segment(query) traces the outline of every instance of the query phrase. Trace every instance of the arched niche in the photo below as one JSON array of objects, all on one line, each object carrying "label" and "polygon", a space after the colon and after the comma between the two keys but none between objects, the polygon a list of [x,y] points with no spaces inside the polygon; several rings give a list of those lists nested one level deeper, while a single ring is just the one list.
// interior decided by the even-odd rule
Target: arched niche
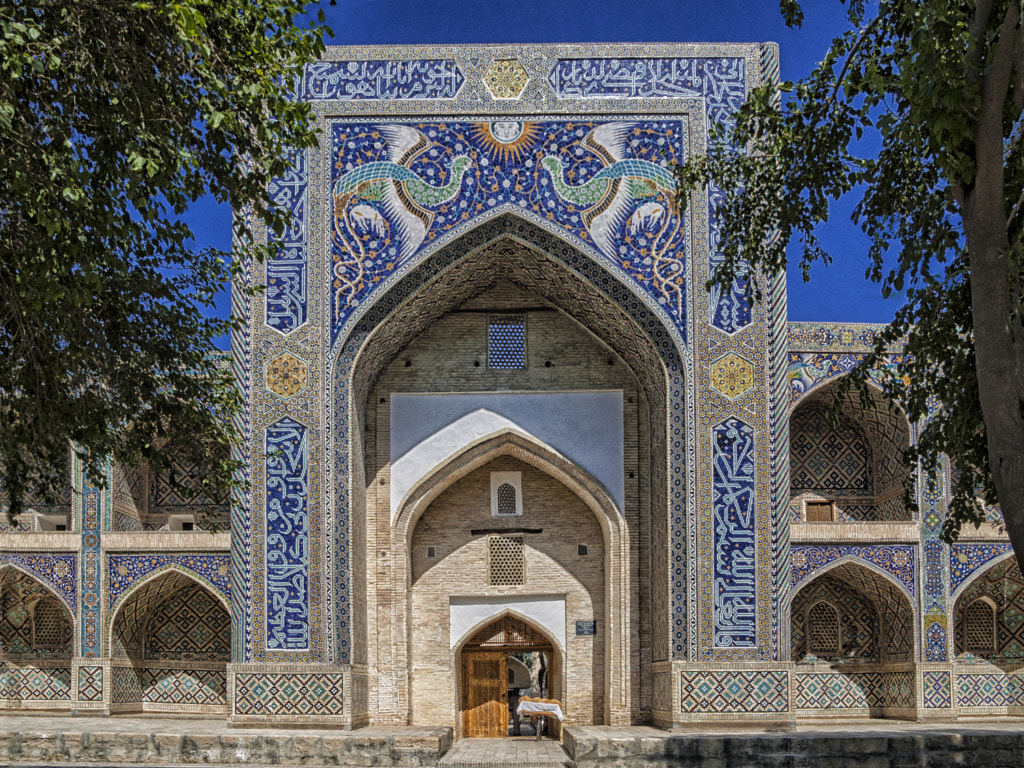
[{"label": "arched niche", "polygon": [[[1020,618],[1024,613],[1024,579],[1014,557],[1011,553],[981,570],[962,586],[954,596],[954,650],[959,658],[964,659],[969,656],[986,660],[1008,668],[1016,669],[1024,665],[1024,624]],[[994,647],[983,652],[981,648],[972,647],[967,626],[969,607],[980,602],[989,606],[994,624],[990,629]]]},{"label": "arched niche", "polygon": [[902,499],[909,472],[903,464],[903,456],[910,444],[910,425],[901,408],[890,405],[875,386],[869,384],[870,403],[865,407],[856,392],[846,393],[836,421],[831,412],[837,381],[832,381],[815,389],[797,402],[790,416],[790,505],[796,521],[817,522],[890,522],[911,520]]},{"label": "arched niche", "polygon": [[[635,379],[636,395],[624,407],[633,410],[636,434],[643,436],[636,448],[636,468],[626,480],[632,500],[623,513],[631,544],[626,570],[632,587],[623,594],[632,634],[622,652],[632,665],[639,659],[639,637],[649,638],[651,659],[670,659],[674,642],[682,649],[686,606],[670,607],[670,582],[682,593],[686,582],[685,557],[670,565],[668,556],[670,535],[680,536],[685,526],[682,439],[668,439],[680,429],[684,411],[683,363],[672,332],[647,306],[644,298],[624,286],[615,276],[570,245],[517,216],[504,215],[476,228],[433,254],[430,260],[412,267],[342,332],[332,364],[336,408],[331,437],[335,468],[334,572],[337,658],[379,668],[383,659],[369,658],[370,626],[379,614],[373,607],[382,579],[400,592],[402,583],[391,567],[403,561],[388,551],[387,567],[380,568],[384,522],[368,512],[389,489],[386,449],[376,438],[382,404],[372,391],[385,369],[396,362],[400,353],[439,320],[501,283],[534,297],[547,310],[569,319],[608,351],[609,368],[622,367]],[[612,702],[618,717],[639,721],[650,704],[648,669],[631,676],[631,692],[624,700]],[[404,600],[391,600],[393,626],[405,625]],[[403,670],[405,649],[396,647],[388,662]],[[393,702],[401,711],[408,706],[407,694],[398,693]],[[371,680],[369,709],[376,694]]]},{"label": "arched niche", "polygon": [[835,607],[841,618],[839,651],[837,655],[819,660],[840,664],[878,663],[885,664],[913,662],[918,657],[916,624],[914,606],[905,590],[890,577],[851,558],[838,561],[816,572],[797,585],[790,599],[791,641],[791,658],[797,662],[805,660],[809,652],[806,633],[808,614],[813,606],[823,600]]},{"label": "arched niche", "polygon": [[222,596],[185,571],[170,567],[141,582],[119,600],[110,621],[109,645],[112,662],[113,689],[111,705],[115,711],[190,712],[227,714],[226,669],[231,657],[231,609]]}]

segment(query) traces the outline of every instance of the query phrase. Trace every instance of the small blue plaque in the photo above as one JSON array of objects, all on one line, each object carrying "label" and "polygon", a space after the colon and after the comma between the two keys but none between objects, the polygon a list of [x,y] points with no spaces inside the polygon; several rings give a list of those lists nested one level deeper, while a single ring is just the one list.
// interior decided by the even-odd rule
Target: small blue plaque
[{"label": "small blue plaque", "polygon": [[576,635],[579,636],[595,635],[596,627],[596,622],[592,620],[590,621],[576,621]]}]

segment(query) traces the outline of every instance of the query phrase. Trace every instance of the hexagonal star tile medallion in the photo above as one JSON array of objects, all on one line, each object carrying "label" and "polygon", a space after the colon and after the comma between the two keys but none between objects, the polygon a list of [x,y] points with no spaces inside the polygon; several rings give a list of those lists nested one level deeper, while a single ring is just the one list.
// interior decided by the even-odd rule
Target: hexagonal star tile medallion
[{"label": "hexagonal star tile medallion", "polygon": [[730,399],[738,398],[750,390],[753,386],[753,364],[733,352],[729,352],[712,363],[711,368],[711,386],[713,390]]},{"label": "hexagonal star tile medallion", "polygon": [[529,77],[525,69],[517,60],[510,60],[497,60],[491,63],[483,78],[484,83],[493,97],[497,99],[518,99],[529,81]]},{"label": "hexagonal star tile medallion", "polygon": [[269,361],[266,370],[266,385],[268,390],[282,397],[287,398],[296,394],[306,387],[307,379],[307,366],[306,362],[288,353],[283,353]]}]

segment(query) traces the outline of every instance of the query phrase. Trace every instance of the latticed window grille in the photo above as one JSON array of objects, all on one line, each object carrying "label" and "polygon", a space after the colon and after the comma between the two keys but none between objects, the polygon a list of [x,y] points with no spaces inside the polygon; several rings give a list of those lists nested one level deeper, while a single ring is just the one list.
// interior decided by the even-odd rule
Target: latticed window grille
[{"label": "latticed window grille", "polygon": [[506,586],[523,585],[525,581],[525,550],[524,537],[520,535],[494,534],[488,537],[488,582],[490,586]]},{"label": "latticed window grille", "polygon": [[516,499],[516,490],[510,483],[503,483],[498,488],[496,492],[497,496],[497,515],[515,515],[517,510]]},{"label": "latticed window grille", "polygon": [[492,369],[507,370],[521,370],[526,368],[526,347],[525,316],[519,315],[499,315],[489,317],[488,332],[488,367]]},{"label": "latticed window grille", "polygon": [[839,616],[835,608],[826,602],[817,602],[807,613],[807,629],[808,651],[814,655],[829,656],[834,656],[841,653]]},{"label": "latticed window grille", "polygon": [[964,638],[966,650],[971,652],[994,653],[996,649],[995,622],[995,611],[992,605],[984,599],[977,599],[968,606],[964,614]]},{"label": "latticed window grille", "polygon": [[70,638],[70,626],[64,616],[61,608],[54,599],[42,599],[35,607],[33,614],[33,643],[36,647],[57,648],[63,647]]}]

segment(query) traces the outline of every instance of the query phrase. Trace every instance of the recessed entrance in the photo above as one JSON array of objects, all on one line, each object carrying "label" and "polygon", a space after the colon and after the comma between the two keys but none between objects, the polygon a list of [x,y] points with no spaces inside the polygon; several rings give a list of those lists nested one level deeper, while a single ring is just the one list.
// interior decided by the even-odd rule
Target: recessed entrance
[{"label": "recessed entrance", "polygon": [[[545,672],[532,695],[541,696],[545,693],[561,701],[561,664],[555,644],[544,633],[518,617],[504,615],[475,633],[463,646],[459,654],[461,735],[466,738],[497,738],[509,735],[510,721],[510,691],[523,691],[517,669],[530,654],[538,654],[537,658]],[[551,725],[548,730],[549,735],[558,736],[557,726]]]}]

